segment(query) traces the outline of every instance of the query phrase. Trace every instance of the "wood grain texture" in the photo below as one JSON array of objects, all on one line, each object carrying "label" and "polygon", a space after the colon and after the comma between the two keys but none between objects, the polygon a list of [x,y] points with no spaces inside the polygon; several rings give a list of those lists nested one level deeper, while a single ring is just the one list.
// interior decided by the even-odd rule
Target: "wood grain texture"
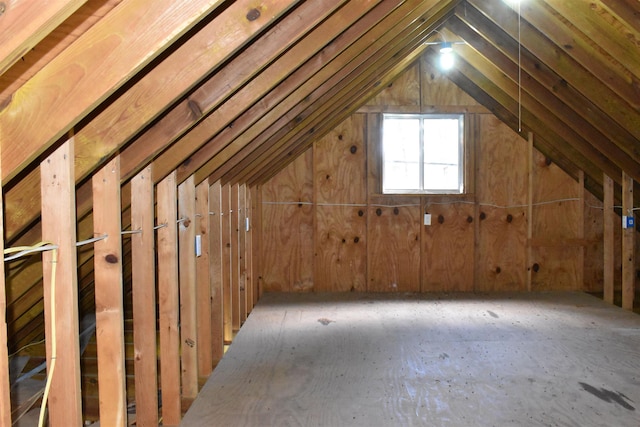
[{"label": "wood grain texture", "polygon": [[94,236],[108,235],[106,239],[94,243],[94,271],[96,318],[96,330],[99,391],[100,403],[100,422],[119,427],[127,426],[127,411],[125,371],[124,328],[123,273],[121,225],[120,159],[117,155],[92,177],[94,207],[93,212]]},{"label": "wood grain texture", "polygon": [[475,259],[475,224],[478,220],[475,216],[475,208],[473,204],[463,203],[456,203],[454,199],[448,203],[443,200],[434,200],[430,198],[421,212],[431,214],[431,226],[421,225],[422,235],[421,240],[422,244],[421,259],[422,264],[421,273],[421,292],[441,291],[452,292],[464,292],[473,291],[474,277],[474,263],[469,261]]},{"label": "wood grain texture", "polygon": [[367,290],[366,276],[367,266],[366,262],[367,256],[367,207],[331,206],[317,206],[315,210],[315,237],[313,289],[316,292],[343,292],[356,291],[361,292]]},{"label": "wood grain texture", "polygon": [[421,91],[421,112],[436,112],[441,108],[447,106],[458,106],[467,109],[479,105],[473,98],[448,79],[447,75],[438,69],[428,60],[426,55],[422,55],[419,64],[419,75],[421,79],[420,89]]},{"label": "wood grain texture", "polygon": [[208,182],[202,182],[196,188],[196,200],[194,224],[196,236],[200,236],[201,254],[195,254],[196,272],[197,333],[198,351],[198,378],[207,378],[210,374],[213,367],[212,355],[213,351],[212,316],[212,285],[210,251],[211,242],[210,235],[210,225],[211,227],[209,200],[210,187]]},{"label": "wood grain texture", "polygon": [[384,207],[383,197],[373,201],[367,209],[368,224],[367,229],[367,291],[374,292],[418,292],[420,288],[420,278],[421,234],[420,225],[421,210],[419,198],[402,198],[405,206],[395,207]]},{"label": "wood grain texture", "polygon": [[[10,179],[50,146],[98,104],[125,83],[127,79],[147,64],[219,4],[219,0],[181,1],[170,1],[154,2],[153,7],[141,0],[130,0],[122,4],[88,30],[72,45],[53,59],[13,95],[11,102],[0,111],[0,125],[3,137],[3,178]],[[132,32],[129,28],[145,28],[145,32]],[[22,144],[11,144],[7,142],[21,140]],[[67,106],[62,109],[52,108],[62,104]],[[32,123],[40,123],[36,128]]]},{"label": "wood grain texture", "polygon": [[231,264],[231,280],[230,284],[231,290],[232,316],[232,326],[234,332],[239,330],[241,325],[240,282],[240,264],[239,227],[239,184],[231,185],[231,190],[230,194],[231,198],[230,220],[231,240],[231,252],[230,256]]},{"label": "wood grain texture", "polygon": [[221,232],[222,254],[222,284],[223,316],[224,342],[229,343],[233,340],[232,311],[233,310],[231,288],[232,284],[231,275],[231,252],[232,248],[231,227],[231,186],[227,184],[222,186],[221,191]]},{"label": "wood grain texture", "polygon": [[262,199],[261,214],[262,218],[261,253],[261,280],[264,291],[308,291],[313,289],[313,208],[310,204],[313,198],[311,166],[313,157],[312,152],[308,151],[293,162],[267,184],[262,187]]},{"label": "wood grain texture", "polygon": [[179,425],[181,417],[181,394],[180,385],[181,371],[180,367],[179,288],[177,209],[177,187],[175,173],[172,173],[157,185],[157,224],[163,226],[157,230],[158,288],[158,311],[160,335],[160,388],[162,392],[162,413],[163,423],[169,425]]},{"label": "wood grain texture", "polygon": [[334,294],[266,294],[183,420],[184,427],[203,427],[215,424],[254,426],[275,425],[342,426],[421,425],[611,425],[629,427],[637,425],[637,403],[640,399],[635,374],[640,345],[639,316],[614,308],[587,294],[559,293],[504,293],[493,295],[390,295],[350,293]]},{"label": "wood grain texture", "polygon": [[[42,217],[42,236],[44,241],[52,242],[58,246],[55,279],[52,279],[52,271],[53,253],[43,252],[43,269],[45,328],[47,355],[47,366],[51,366],[52,350],[52,341],[56,340],[56,363],[52,379],[50,392],[49,421],[53,426],[80,426],[82,421],[80,374],[78,296],[76,234],[75,194],[73,170],[74,146],[73,136],[41,163]],[[55,322],[56,335],[52,335],[52,322]],[[52,295],[52,280],[55,280],[55,294]],[[55,317],[50,311],[55,305]]]},{"label": "wood grain texture", "polygon": [[223,290],[222,265],[223,261],[222,238],[222,226],[221,205],[222,187],[219,181],[212,184],[209,188],[209,208],[208,219],[210,223],[209,247],[210,251],[209,258],[209,266],[211,281],[211,322],[212,362],[215,366],[222,359],[224,343],[223,308]]},{"label": "wood grain texture", "polygon": [[391,106],[396,107],[400,106],[404,108],[413,107],[419,112],[420,104],[420,79],[421,77],[419,64],[414,64],[405,71],[395,80],[369,101],[365,104],[368,106],[377,106],[383,109]]},{"label": "wood grain texture", "polygon": [[194,399],[198,392],[198,354],[197,309],[198,305],[197,296],[195,245],[196,225],[196,214],[195,185],[193,176],[178,186],[178,215],[180,222],[178,226],[179,274],[180,316],[179,314],[180,327],[181,383],[182,397],[186,399]]},{"label": "wood grain texture", "polygon": [[47,2],[36,8],[30,7],[29,1],[14,1],[4,5],[1,19],[3,30],[0,34],[0,74],[2,74],[22,56],[37,44],[50,32],[87,1],[85,0],[65,0],[67,1]]},{"label": "wood grain texture", "polygon": [[156,263],[154,197],[154,185],[152,179],[151,165],[137,174],[131,181],[132,190],[131,211],[131,230],[141,230],[140,234],[131,235],[132,283],[133,338],[135,352],[134,365],[135,380],[136,421],[142,427],[150,427],[158,424],[158,393],[152,391],[158,389],[156,319]]},{"label": "wood grain texture", "polygon": [[366,176],[365,169],[366,163],[365,116],[361,114],[355,114],[339,125],[327,135],[314,143],[313,154],[314,185],[315,201],[319,204],[361,204],[366,202]]},{"label": "wood grain texture", "polygon": [[[635,254],[636,234],[635,227],[623,228],[622,233],[622,308],[629,310],[633,309],[635,293]],[[623,171],[622,180],[622,216],[635,217],[633,207],[634,180]]]},{"label": "wood grain texture", "polygon": [[[7,303],[6,292],[5,269],[5,262],[3,261],[0,266],[0,423],[7,426],[12,424],[11,408],[9,366],[8,338],[7,329]],[[4,215],[0,220],[0,235],[4,235]],[[4,238],[0,242],[0,252],[4,254]],[[4,212],[3,205],[3,200],[0,199],[0,212]]]},{"label": "wood grain texture", "polygon": [[[584,239],[587,243],[584,248],[585,252],[584,257],[584,277],[583,290],[587,292],[604,292],[606,281],[607,269],[605,259],[605,246],[607,245],[604,228],[605,214],[603,202],[595,197],[591,192],[586,192],[584,205],[585,217],[584,225],[585,229],[585,234]],[[610,266],[611,286],[613,285],[613,266],[611,262]],[[611,235],[613,238],[613,230],[611,230]],[[613,255],[613,250],[609,253]]]}]

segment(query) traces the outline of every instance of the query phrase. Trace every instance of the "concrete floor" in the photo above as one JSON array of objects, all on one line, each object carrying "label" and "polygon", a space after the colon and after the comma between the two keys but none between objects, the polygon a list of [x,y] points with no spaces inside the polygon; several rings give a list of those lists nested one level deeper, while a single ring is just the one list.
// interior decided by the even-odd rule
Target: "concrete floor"
[{"label": "concrete floor", "polygon": [[262,298],[185,417],[181,426],[502,426],[640,426],[640,316],[609,305],[592,296],[579,293],[536,293],[476,295],[267,294]]}]

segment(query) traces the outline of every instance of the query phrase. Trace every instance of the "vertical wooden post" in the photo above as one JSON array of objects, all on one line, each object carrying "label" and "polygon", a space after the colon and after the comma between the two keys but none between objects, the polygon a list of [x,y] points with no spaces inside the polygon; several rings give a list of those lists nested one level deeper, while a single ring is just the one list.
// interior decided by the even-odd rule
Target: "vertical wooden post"
[{"label": "vertical wooden post", "polygon": [[239,256],[240,252],[239,241],[239,185],[236,184],[231,187],[231,220],[230,224],[231,230],[231,284],[232,312],[232,327],[234,332],[239,330],[241,322],[240,297],[240,261]]},{"label": "vertical wooden post", "polygon": [[195,230],[196,226],[195,219],[195,187],[193,174],[178,187],[178,210],[180,220],[178,230],[179,244],[180,329],[181,341],[182,399],[195,399],[198,392],[198,375],[197,308],[196,268],[195,251]]},{"label": "vertical wooden post", "polygon": [[211,304],[212,361],[215,366],[222,359],[224,348],[223,291],[223,271],[222,226],[221,183],[218,181],[210,185],[209,192],[210,249]]},{"label": "vertical wooden post", "polygon": [[253,254],[253,230],[252,217],[253,213],[252,198],[252,188],[246,188],[245,231],[246,236],[245,238],[246,242],[245,257],[246,255],[245,263],[246,275],[244,283],[246,291],[246,310],[247,316],[250,314],[254,306],[253,302],[254,296],[253,297],[254,288],[252,284],[253,282],[253,263],[254,259]]},{"label": "vertical wooden post", "polygon": [[[629,310],[633,310],[634,296],[635,266],[635,226],[633,227],[623,228],[622,233],[622,308]],[[633,179],[623,171],[622,184],[622,211],[624,216],[634,217],[633,206]]]},{"label": "vertical wooden post", "polygon": [[120,157],[118,155],[92,176],[94,236],[98,236],[107,234],[108,238],[94,242],[94,269],[97,355],[100,417],[101,424],[125,427],[127,423],[124,327],[121,220],[120,169]]},{"label": "vertical wooden post", "polygon": [[[6,292],[4,260],[0,264],[0,425],[12,426],[11,415],[10,387],[9,372],[8,349],[8,341],[6,315]],[[4,215],[3,200],[0,196],[0,236],[4,236]],[[0,239],[0,253],[4,253],[4,239]],[[0,163],[0,176],[2,176],[1,169]]]},{"label": "vertical wooden post", "polygon": [[254,236],[253,241],[254,261],[252,265],[253,269],[253,283],[254,289],[253,293],[254,297],[253,304],[256,305],[259,299],[262,295],[263,291],[261,275],[261,263],[262,257],[260,256],[261,252],[262,232],[262,189],[259,185],[254,192],[256,197],[254,203],[252,219],[254,231],[253,236]]},{"label": "vertical wooden post", "polygon": [[238,255],[238,279],[239,301],[239,327],[243,324],[247,317],[247,302],[246,279],[247,275],[246,266],[246,230],[245,226],[246,210],[246,185],[244,184],[238,186],[238,213],[237,217],[238,243],[238,247],[237,251]]},{"label": "vertical wooden post", "polygon": [[[82,413],[80,379],[79,335],[77,277],[76,222],[74,162],[74,140],[72,136],[41,163],[42,231],[43,240],[58,245],[56,262],[51,251],[43,253],[43,277],[46,336],[47,365],[50,370],[52,357],[56,357],[55,368],[52,374],[49,404],[49,422],[52,427],[80,426],[82,422]],[[52,264],[55,260],[57,266],[55,277],[52,281]],[[52,355],[52,344],[55,339],[56,345],[56,354]]]},{"label": "vertical wooden post", "polygon": [[604,300],[610,304],[614,304],[614,259],[615,247],[614,230],[616,217],[614,209],[614,182],[612,178],[604,174],[603,178],[604,188],[604,211],[603,218],[604,226],[603,235],[604,257],[603,261],[604,265],[603,289],[604,293]]},{"label": "vertical wooden post", "polygon": [[195,233],[199,236],[200,254],[196,254],[197,307],[198,374],[202,378],[207,378],[211,373],[213,364],[212,357],[212,345],[211,300],[212,296],[209,252],[210,242],[209,237],[210,233],[209,208],[209,185],[207,179],[196,187],[196,198]]},{"label": "vertical wooden post", "polygon": [[154,196],[154,187],[152,173],[152,166],[148,166],[137,174],[131,181],[131,192],[133,196],[131,202],[131,229],[140,233],[131,235],[132,269],[132,288],[134,359],[136,409],[136,424],[141,427],[156,427],[158,423],[157,362],[155,265]]},{"label": "vertical wooden post", "polygon": [[533,226],[533,190],[534,186],[533,182],[534,178],[533,159],[534,152],[533,149],[533,132],[528,132],[528,157],[527,161],[528,165],[528,180],[527,203],[527,241],[526,254],[527,258],[526,262],[527,268],[527,272],[526,281],[527,289],[530,293],[532,290],[532,269],[533,259],[532,248]]},{"label": "vertical wooden post", "polygon": [[222,185],[221,196],[221,210],[222,258],[223,301],[223,315],[224,337],[224,342],[228,344],[232,341],[233,337],[232,318],[231,280],[231,193],[230,184]]},{"label": "vertical wooden post", "polygon": [[[577,231],[578,235],[576,236],[579,241],[583,241],[585,237],[585,191],[584,172],[579,169],[579,200],[580,198],[579,205]],[[585,261],[585,245],[580,245],[578,249],[579,250],[578,268],[577,272],[578,276],[576,282],[577,287],[574,291],[583,291],[585,288],[584,283]]]},{"label": "vertical wooden post", "polygon": [[177,227],[177,211],[176,172],[174,171],[160,182],[157,186],[157,219],[159,228],[157,234],[158,256],[158,288],[159,310],[161,374],[162,409],[163,425],[177,426],[180,422],[181,416],[180,371],[179,315],[178,256]]}]

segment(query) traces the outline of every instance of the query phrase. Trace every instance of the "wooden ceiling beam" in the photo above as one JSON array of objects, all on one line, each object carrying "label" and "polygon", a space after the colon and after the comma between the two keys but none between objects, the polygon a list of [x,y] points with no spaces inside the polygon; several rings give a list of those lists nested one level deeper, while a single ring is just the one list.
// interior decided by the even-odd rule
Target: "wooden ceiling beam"
[{"label": "wooden ceiling beam", "polygon": [[217,108],[207,117],[190,130],[175,144],[168,149],[154,161],[154,181],[156,182],[168,173],[174,170],[194,152],[204,145],[209,139],[227,126],[233,126],[233,122],[242,114],[255,103],[259,101],[267,94],[339,35],[380,3],[380,0],[364,2],[348,2],[336,13],[330,16],[317,27],[266,68],[257,76]]},{"label": "wooden ceiling beam", "polygon": [[2,3],[2,9],[0,13],[0,21],[2,25],[2,32],[0,32],[0,74],[2,74],[21,57],[23,56],[60,24],[86,2],[86,0],[71,0],[52,2],[45,2],[34,8],[31,2],[24,0]]},{"label": "wooden ceiling beam", "polygon": [[632,28],[636,33],[640,33],[640,3],[636,0],[599,0],[603,4],[616,19],[625,23]]},{"label": "wooden ceiling beam", "polygon": [[[506,44],[497,47],[518,63],[518,33],[520,33],[522,56],[521,66],[587,121],[636,162],[640,162],[640,147],[635,143],[640,136],[640,112],[634,109],[614,91],[600,82],[594,74],[567,55],[534,26],[525,21],[518,25],[518,16],[505,6],[502,0],[490,0],[484,1],[470,0],[467,7],[459,9],[458,17],[489,39],[497,46],[498,42]],[[593,55],[591,63],[598,62]]]},{"label": "wooden ceiling beam", "polygon": [[[210,76],[204,83],[168,112],[156,123],[137,138],[132,145],[126,148],[123,153],[123,176],[125,180],[131,176],[192,129],[249,82],[261,73],[296,43],[326,18],[342,6],[345,0],[334,2],[329,6],[322,0],[305,1],[261,36],[231,59],[223,68]],[[185,153],[178,153],[181,159],[186,158],[189,152]]]},{"label": "wooden ceiling beam", "polygon": [[[257,6],[254,0],[243,0],[235,2],[180,46],[97,115],[76,133],[77,147],[76,151],[75,176],[78,183],[131,139],[136,134],[216,68],[284,13],[294,4],[288,0],[277,0],[263,1]],[[39,170],[35,169],[6,191],[7,235],[9,240],[25,226],[38,217],[40,195],[38,191]],[[130,158],[125,156],[122,160],[123,175],[132,176],[130,169],[135,169],[126,161]],[[90,205],[90,191],[82,191],[88,195],[78,202]],[[257,9],[259,17],[255,18],[251,13]],[[179,114],[187,114],[180,109]],[[83,187],[91,187],[86,182]]]},{"label": "wooden ceiling beam", "polygon": [[[126,0],[93,26],[64,51],[57,56],[13,94],[11,101],[0,110],[0,128],[2,132],[2,180],[9,181],[52,146],[69,130],[186,32],[220,4],[222,0],[157,0],[151,3],[145,0]],[[131,31],[131,28],[144,28],[146,31]]]},{"label": "wooden ceiling beam", "polygon": [[[278,128],[273,124],[279,122],[283,124],[295,120],[305,107],[320,96],[317,89],[330,80],[334,82],[325,85],[325,91],[338,85],[348,73],[369,58],[377,55],[376,51],[384,47],[398,30],[391,30],[392,24],[399,20],[407,25],[429,9],[429,3],[411,0],[407,2],[387,15],[390,3],[384,3],[357,22],[344,33],[341,38],[325,48],[314,58],[290,76],[273,91],[267,95],[261,103],[253,106],[240,118],[234,122],[233,128],[227,128],[210,141],[200,150],[191,157],[188,163],[179,168],[180,176],[195,172],[197,181],[204,180],[220,167],[231,167],[237,163],[238,159],[235,155],[241,151],[250,152],[260,147]],[[260,117],[256,122],[255,117]]]},{"label": "wooden ceiling beam", "polygon": [[[611,176],[616,175],[621,170],[609,158],[596,150],[578,134],[549,110],[546,105],[540,102],[523,90],[521,106],[522,111],[521,122],[527,125],[536,135],[541,135],[543,139],[549,141],[560,150],[564,152],[566,158],[587,159],[589,162],[581,162],[580,167],[587,168],[589,164],[596,165],[598,169],[582,169],[592,177],[597,177],[604,171]],[[503,70],[468,46],[459,56],[456,68],[468,78],[503,106],[517,115],[519,94],[517,84],[505,75]]]},{"label": "wooden ceiling beam", "polygon": [[[348,61],[344,69],[337,71],[328,70],[331,74],[330,78],[322,83],[296,107],[276,121],[265,134],[269,138],[264,142],[261,135],[258,141],[250,141],[249,145],[233,158],[224,161],[224,165],[220,164],[226,174],[228,166],[225,164],[230,161],[235,170],[234,182],[242,182],[250,173],[255,174],[264,165],[272,166],[272,158],[263,157],[266,153],[284,145],[298,134],[314,129],[314,125],[323,120],[317,118],[333,108],[339,108],[329,101],[336,96],[340,97],[349,88],[353,88],[363,81],[368,69],[376,69],[378,62],[395,54],[392,50],[396,46],[396,63],[403,57],[398,52],[398,45],[413,38],[425,37],[424,32],[450,11],[445,3],[437,3],[423,4],[416,14],[407,16],[406,20],[398,21],[389,31],[386,23],[382,28],[374,29],[374,43],[367,49],[354,48],[357,60]],[[220,174],[216,171],[209,179],[214,181]],[[383,35],[377,37],[375,32],[381,30]]]},{"label": "wooden ceiling beam", "polygon": [[[517,46],[506,34],[468,7],[463,21],[461,16],[457,15],[448,22],[449,27],[500,69],[516,86],[520,84],[522,95],[538,104],[544,105],[547,112],[542,118],[549,121],[559,119],[574,132],[581,136],[581,140],[589,143],[587,154],[599,157],[605,156],[614,161],[619,167],[640,178],[640,164],[613,142],[613,138],[622,138],[625,134],[613,133],[602,129],[598,129],[589,121],[598,111],[593,110],[587,115],[589,104],[586,99],[581,99],[586,105],[584,110],[571,99],[572,95],[580,101],[581,97],[567,86],[544,65],[532,58],[527,51],[522,51],[520,69],[522,79],[519,83],[518,51]],[[466,54],[470,49],[460,46],[459,52]],[[602,115],[599,120],[608,121],[607,116]],[[615,131],[614,126],[610,123],[611,130]],[[503,52],[510,52],[509,56]],[[472,55],[470,59],[476,58]],[[501,75],[495,77],[500,79]]]}]

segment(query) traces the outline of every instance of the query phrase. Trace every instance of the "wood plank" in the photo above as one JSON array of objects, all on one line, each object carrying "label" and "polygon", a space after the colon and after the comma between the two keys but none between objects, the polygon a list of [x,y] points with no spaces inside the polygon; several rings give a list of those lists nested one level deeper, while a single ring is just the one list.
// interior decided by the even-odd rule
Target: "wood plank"
[{"label": "wood plank", "polygon": [[[212,135],[216,135],[247,110],[286,79],[289,75],[297,70],[298,74],[304,76],[304,80],[308,79],[313,73],[306,71],[300,73],[300,67],[304,67],[305,62],[313,69],[317,69],[325,60],[309,61],[341,33],[378,4],[380,0],[370,0],[366,2],[349,2],[341,9],[339,14],[332,15],[322,22],[294,46],[282,55],[253,80],[236,93],[234,97],[218,108],[185,135],[180,142],[180,149],[190,153],[198,149],[210,140]],[[165,169],[169,170],[181,157],[171,154],[176,150],[167,150],[158,161],[168,160]],[[278,89],[276,99],[269,97],[269,104],[279,102],[287,94]],[[226,143],[222,147],[218,144],[207,144],[217,153]],[[247,114],[243,118],[253,118],[253,122],[262,115]],[[205,155],[200,157],[200,165],[213,155]],[[342,46],[351,39],[345,37],[345,41],[336,45]],[[261,105],[268,105],[263,98]]]},{"label": "wood plank", "polygon": [[232,243],[231,238],[231,189],[230,185],[223,185],[221,191],[221,209],[220,213],[221,219],[222,264],[222,284],[224,343],[230,343],[233,339],[232,312],[233,307],[232,302],[231,288],[232,284],[231,279],[231,247]]},{"label": "wood plank", "polygon": [[178,214],[179,218],[178,233],[179,257],[180,329],[180,335],[182,387],[182,398],[187,399],[195,399],[198,392],[198,370],[197,309],[196,259],[195,255],[196,214],[195,183],[192,176],[178,186]]},{"label": "wood plank", "polygon": [[106,239],[94,243],[94,270],[96,317],[96,330],[99,392],[100,400],[100,420],[107,425],[123,427],[127,425],[127,409],[124,355],[124,317],[122,263],[120,172],[120,159],[118,155],[92,176],[94,205],[93,214],[94,232],[95,236],[108,235]]},{"label": "wood plank", "polygon": [[610,304],[614,304],[614,272],[615,266],[614,262],[615,258],[615,236],[614,231],[616,219],[616,215],[614,209],[614,182],[612,178],[603,173],[604,187],[604,218],[603,223],[604,227],[603,234],[603,240],[604,252],[603,265],[604,271],[603,284],[604,300]]},{"label": "wood plank", "polygon": [[181,420],[180,368],[179,289],[177,219],[177,202],[176,177],[174,172],[161,181],[157,186],[157,224],[162,227],[157,230],[158,282],[158,292],[160,339],[160,361],[162,401],[162,412],[163,424],[177,426]]},{"label": "wood plank", "polygon": [[212,338],[212,278],[210,272],[210,248],[211,244],[210,233],[211,222],[209,218],[209,183],[205,181],[196,186],[196,204],[194,225],[196,234],[199,238],[200,246],[200,254],[196,253],[197,332],[198,352],[198,378],[207,378],[211,373],[213,366],[212,353],[213,349]]},{"label": "wood plank", "polygon": [[[202,19],[219,4],[220,0],[179,1],[159,0],[151,5],[143,0],[130,0],[123,3],[92,27],[71,46],[57,56],[15,93],[10,103],[0,110],[0,126],[3,130],[3,179],[10,179],[49,147],[96,106],[119,88],[131,77],[165,50],[178,38]],[[144,32],[129,31],[132,28],[145,28]],[[5,142],[20,140],[22,144],[9,144]],[[67,105],[64,109],[52,108],[56,105]],[[60,76],[68,76],[69,82]],[[32,123],[40,123],[36,128]]]},{"label": "wood plank", "polygon": [[[12,425],[10,389],[9,364],[8,339],[7,328],[7,313],[6,282],[5,275],[4,248],[4,239],[0,239],[0,251],[3,255],[3,259],[0,263],[0,424],[8,426]],[[0,197],[0,235],[4,236],[4,212],[3,201]],[[1,164],[0,166],[0,177],[1,175]],[[0,188],[1,186],[1,178],[0,180]]]},{"label": "wood plank", "polygon": [[261,243],[260,252],[261,266],[260,273],[262,290],[267,292],[282,291],[313,291],[313,266],[314,262],[313,245],[313,192],[312,155],[310,151],[292,163],[273,179],[262,187],[261,220]]},{"label": "wood plank", "polygon": [[[528,144],[527,163],[527,169],[528,175],[527,182],[528,186],[527,195],[527,238],[529,242],[533,237],[533,214],[534,210],[533,206],[534,194],[534,137],[532,132],[529,131],[527,140]],[[527,282],[527,289],[530,293],[532,289],[533,259],[532,246],[530,243],[527,247],[527,257],[526,262],[527,270],[527,274],[526,278]]]},{"label": "wood plank", "polygon": [[214,366],[222,359],[224,347],[223,304],[223,265],[222,232],[221,197],[222,187],[220,181],[211,184],[209,192],[209,209],[208,216],[210,233],[209,237],[210,245],[210,255],[211,299],[211,326],[212,362]]},{"label": "wood plank", "polygon": [[247,317],[247,269],[246,236],[245,221],[247,217],[246,202],[246,184],[238,185],[238,222],[237,226],[238,234],[238,265],[239,313],[240,326],[243,324]]},{"label": "wood plank", "polygon": [[4,4],[1,16],[4,30],[0,33],[0,75],[4,72],[36,45],[54,29],[87,1],[85,0],[67,0],[55,2],[48,2],[34,9],[28,1],[15,1]]},{"label": "wood plank", "polygon": [[[264,296],[195,404],[185,416],[183,427],[207,427],[211,425],[285,425],[293,420],[296,425],[351,426],[356,427],[398,425],[444,425],[467,426],[490,425],[636,425],[640,390],[633,380],[640,354],[640,318],[583,293],[510,293],[499,296],[439,294],[425,295],[315,294],[272,294]],[[603,393],[615,394],[617,404],[594,396]]]},{"label": "wood plank", "polygon": [[231,185],[230,195],[231,199],[230,219],[231,247],[230,259],[231,263],[231,280],[230,284],[231,288],[232,316],[232,326],[234,332],[239,330],[241,325],[240,289],[240,258],[239,235],[239,184]]},{"label": "wood plank", "polygon": [[[82,414],[80,380],[79,331],[77,272],[75,196],[75,180],[73,175],[74,141],[72,136],[41,163],[42,219],[42,227],[43,241],[52,242],[58,246],[57,253],[47,252],[43,253],[44,307],[46,330],[47,365],[51,376],[49,414],[49,421],[52,426],[79,426],[82,422]],[[52,267],[55,262],[56,268]]]},{"label": "wood plank", "polygon": [[246,218],[247,216],[246,231],[246,279],[245,283],[246,291],[246,300],[247,316],[250,314],[255,304],[254,270],[256,261],[254,250],[254,241],[255,237],[254,228],[254,215],[255,209],[254,200],[255,188],[246,187]]},{"label": "wood plank", "polygon": [[262,241],[262,194],[263,194],[261,186],[255,186],[255,198],[255,202],[253,208],[253,216],[252,218],[255,230],[253,241],[253,256],[254,260],[253,267],[253,279],[254,297],[253,302],[255,306],[260,298],[262,297],[264,289],[261,275],[263,259],[261,255]]},{"label": "wood plank", "polygon": [[151,164],[134,176],[131,181],[132,194],[136,194],[131,201],[131,230],[140,230],[140,233],[131,235],[133,334],[133,339],[135,351],[134,366],[135,379],[136,423],[142,427],[152,427],[158,424],[157,344],[156,333],[156,279],[154,213],[154,187],[152,179]]},{"label": "wood plank", "polygon": [[[255,2],[244,0],[235,2],[211,22],[182,45],[109,105],[77,133],[76,166],[76,178],[78,182],[152,121],[165,109],[226,60],[233,53],[270,23],[288,7],[292,6],[293,2],[281,0],[261,2],[259,18],[248,22],[247,11],[254,8]],[[32,223],[39,213],[39,194],[31,188],[40,180],[36,172],[32,172],[21,180],[7,193],[8,209],[19,215],[11,215],[7,230],[11,237],[23,227]],[[140,138],[137,150],[131,145],[122,153],[122,179],[127,179],[148,162],[150,154],[146,154],[140,158],[131,158],[131,153],[135,150],[148,152],[157,142],[166,140],[155,135],[150,139]],[[242,61],[243,71],[225,68],[218,77],[226,82],[223,86],[226,90],[230,76],[248,76],[262,68],[255,57],[249,56],[250,60]],[[193,95],[172,111],[174,115],[191,118],[194,113],[191,108],[201,108],[207,97],[199,92],[199,96]],[[176,66],[180,67],[181,73],[175,73]],[[135,107],[135,114],[130,110]]]},{"label": "wood plank", "polygon": [[[623,228],[622,233],[622,308],[629,310],[633,310],[635,287],[635,224],[633,227]],[[622,215],[634,218],[635,216],[633,209],[633,186],[634,182],[633,178],[623,171],[622,182]]]}]

